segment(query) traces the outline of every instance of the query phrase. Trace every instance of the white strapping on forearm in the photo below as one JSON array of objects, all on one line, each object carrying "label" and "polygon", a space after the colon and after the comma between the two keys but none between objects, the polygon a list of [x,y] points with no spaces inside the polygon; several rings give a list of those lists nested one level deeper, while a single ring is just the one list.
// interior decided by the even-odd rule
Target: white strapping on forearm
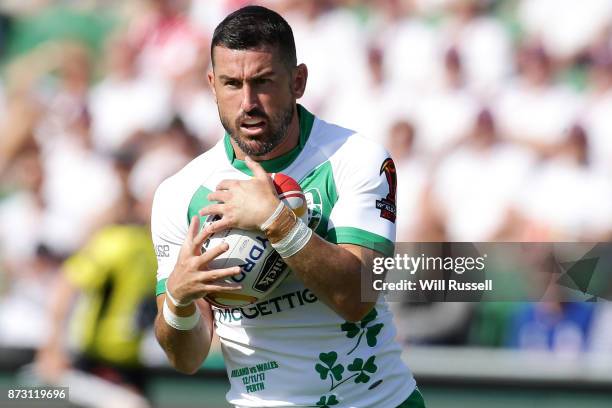
[{"label": "white strapping on forearm", "polygon": [[187,331],[193,329],[198,323],[200,319],[200,312],[196,309],[192,315],[186,317],[182,317],[177,315],[171,311],[166,301],[164,301],[163,310],[163,316],[166,323],[175,329],[181,331]]},{"label": "white strapping on forearm", "polygon": [[286,258],[294,255],[302,249],[309,241],[312,235],[312,230],[299,218],[297,218],[296,223],[285,237],[279,241],[272,244],[273,248],[284,258]]},{"label": "white strapping on forearm", "polygon": [[260,229],[263,231],[270,227],[271,224],[278,218],[282,211],[285,205],[281,200],[275,210],[272,214],[265,222],[261,224]]}]

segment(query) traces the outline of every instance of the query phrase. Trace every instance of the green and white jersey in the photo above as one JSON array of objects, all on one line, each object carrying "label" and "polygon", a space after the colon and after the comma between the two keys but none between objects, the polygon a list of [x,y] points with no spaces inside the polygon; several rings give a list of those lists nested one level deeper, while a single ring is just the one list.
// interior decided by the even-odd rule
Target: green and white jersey
[{"label": "green and white jersey", "polygon": [[[220,338],[231,389],[227,395],[228,401],[239,407],[369,407],[394,408],[406,400],[416,387],[412,374],[400,359],[401,350],[394,340],[396,333],[386,302],[381,297],[374,308],[360,323],[347,322],[323,303],[294,274],[290,274],[270,297],[243,308],[214,309],[216,331]],[[282,172],[297,180],[306,194],[311,215],[310,226],[318,235],[332,243],[354,244],[374,249],[387,256],[393,253],[395,234],[395,170],[387,152],[380,146],[355,132],[321,121],[298,104],[300,123],[300,145],[281,157],[260,163],[269,173]],[[155,195],[152,219],[152,233],[158,258],[157,293],[164,293],[166,279],[174,268],[180,248],[187,234],[189,219],[208,203],[207,196],[224,179],[247,179],[252,175],[244,162],[236,159],[227,134],[225,139],[161,184]]]}]

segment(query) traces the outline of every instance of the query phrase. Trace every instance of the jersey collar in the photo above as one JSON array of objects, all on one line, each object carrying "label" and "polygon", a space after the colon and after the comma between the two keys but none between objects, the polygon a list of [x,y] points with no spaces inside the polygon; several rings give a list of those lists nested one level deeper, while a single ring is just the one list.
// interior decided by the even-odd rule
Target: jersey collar
[{"label": "jersey collar", "polygon": [[[303,149],[310,135],[314,121],[314,115],[304,108],[302,105],[298,104],[297,108],[299,120],[299,130],[300,132],[298,145],[288,152],[276,158],[258,162],[268,173],[276,173],[281,171],[288,167],[297,157]],[[237,159],[231,143],[229,134],[226,132],[224,139],[225,150],[228,160],[233,167],[252,177],[252,173],[244,161]]]}]

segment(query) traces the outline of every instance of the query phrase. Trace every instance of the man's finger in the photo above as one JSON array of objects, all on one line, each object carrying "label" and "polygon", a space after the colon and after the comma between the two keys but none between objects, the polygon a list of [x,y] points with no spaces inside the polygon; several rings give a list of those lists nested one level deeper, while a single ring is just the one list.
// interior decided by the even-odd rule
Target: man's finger
[{"label": "man's finger", "polygon": [[195,284],[193,294],[196,297],[203,297],[211,293],[227,292],[236,291],[242,289],[242,286],[238,284],[232,284],[224,282],[214,282],[216,283],[204,284]]},{"label": "man's finger", "polygon": [[210,230],[212,234],[213,233],[221,231],[228,229],[235,227],[234,226],[230,220],[226,217],[212,223],[208,224],[206,228]]},{"label": "man's finger", "polygon": [[203,243],[213,234],[210,230],[206,228],[205,224],[200,230],[197,235],[193,238],[192,243],[192,254],[199,255],[201,254],[201,250]]},{"label": "man's finger", "polygon": [[225,208],[224,204],[212,204],[203,208],[199,211],[199,215],[201,216],[216,215],[223,215],[224,209]]},{"label": "man's finger", "polygon": [[209,201],[214,201],[221,202],[221,203],[229,201],[231,199],[232,195],[229,191],[225,190],[217,190],[217,191],[210,193],[207,197]]},{"label": "man's finger", "polygon": [[202,266],[207,264],[225,252],[229,249],[229,245],[225,242],[208,249],[203,254],[199,255],[198,264]]},{"label": "man's finger", "polygon": [[213,285],[205,285],[205,289],[207,293],[216,292],[224,292],[238,290],[242,289],[242,285],[235,284],[231,283],[225,283],[221,282]]},{"label": "man's finger", "polygon": [[191,247],[192,244],[194,239],[198,233],[199,226],[200,222],[199,217],[194,215],[191,219],[191,221],[189,225],[188,231],[184,245]]},{"label": "man's finger", "polygon": [[255,178],[262,179],[269,179],[270,177],[268,174],[259,163],[250,158],[250,156],[246,156],[245,158],[245,162],[248,168],[252,171]]},{"label": "man's finger", "polygon": [[198,276],[196,280],[204,284],[219,283],[218,281],[235,276],[241,273],[241,269],[238,265],[234,267],[217,269],[213,270],[204,271],[200,271]]},{"label": "man's finger", "polygon": [[219,283],[215,283],[217,284],[210,284],[204,285],[204,295],[211,293],[225,292],[230,291],[236,291],[242,289],[242,286],[237,284]]},{"label": "man's finger", "polygon": [[232,188],[237,186],[239,183],[239,181],[234,179],[224,179],[217,185],[216,190],[228,190]]}]

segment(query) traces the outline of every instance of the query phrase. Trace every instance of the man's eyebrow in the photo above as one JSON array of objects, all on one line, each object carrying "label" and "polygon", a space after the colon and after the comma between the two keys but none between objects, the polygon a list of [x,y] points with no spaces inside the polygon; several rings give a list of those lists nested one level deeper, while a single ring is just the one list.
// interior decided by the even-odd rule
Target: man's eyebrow
[{"label": "man's eyebrow", "polygon": [[233,77],[226,75],[222,74],[218,76],[219,80],[223,81],[232,80],[237,80],[238,78]]},{"label": "man's eyebrow", "polygon": [[[272,69],[268,69],[268,70],[263,71],[247,79],[250,80],[254,80],[266,77],[276,76],[276,72]],[[236,80],[240,80],[240,78],[229,76],[230,75],[220,74],[222,75],[218,75],[219,80],[221,81]]]},{"label": "man's eyebrow", "polygon": [[264,77],[268,77],[276,75],[276,72],[272,69],[267,69],[257,74],[250,78],[251,79],[258,79]]}]

